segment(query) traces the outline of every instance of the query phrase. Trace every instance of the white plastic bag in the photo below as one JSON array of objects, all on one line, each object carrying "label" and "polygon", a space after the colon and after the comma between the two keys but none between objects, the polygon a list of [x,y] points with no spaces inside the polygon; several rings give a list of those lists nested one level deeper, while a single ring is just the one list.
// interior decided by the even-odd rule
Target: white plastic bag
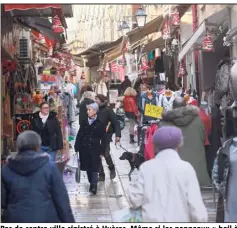
[{"label": "white plastic bag", "polygon": [[132,223],[140,223],[142,222],[142,218],[141,211],[140,209],[136,210],[134,210],[129,208],[125,208],[114,212],[113,214],[113,218],[114,222]]},{"label": "white plastic bag", "polygon": [[78,160],[77,155],[75,152],[71,157],[67,164],[68,167],[76,169],[77,167],[78,169],[78,162],[77,158]]}]

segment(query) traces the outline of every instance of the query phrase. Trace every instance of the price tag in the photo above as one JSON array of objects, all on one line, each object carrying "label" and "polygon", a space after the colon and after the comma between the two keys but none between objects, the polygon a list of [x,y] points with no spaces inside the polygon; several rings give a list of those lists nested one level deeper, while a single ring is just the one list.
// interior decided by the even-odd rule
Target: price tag
[{"label": "price tag", "polygon": [[161,116],[163,112],[163,107],[158,106],[154,105],[146,104],[145,109],[145,116],[153,117],[154,118],[161,119]]}]

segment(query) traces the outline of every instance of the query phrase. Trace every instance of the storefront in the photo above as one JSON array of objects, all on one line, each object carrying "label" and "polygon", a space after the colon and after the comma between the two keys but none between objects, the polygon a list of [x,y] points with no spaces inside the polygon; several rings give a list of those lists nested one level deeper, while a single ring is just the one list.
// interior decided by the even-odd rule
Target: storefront
[{"label": "storefront", "polygon": [[[59,154],[58,159],[65,160],[68,155],[71,132],[71,123],[76,120],[75,113],[71,113],[72,106],[70,106],[74,100],[74,96],[77,89],[77,83],[75,80],[75,66],[72,59],[72,55],[68,52],[64,34],[65,28],[58,16],[51,22],[44,18],[30,17],[27,13],[28,9],[23,9],[20,16],[14,16],[17,23],[13,23],[12,18],[16,9],[14,8],[7,8],[8,11],[13,10],[13,15],[6,11],[2,10],[6,17],[2,17],[2,50],[1,54],[2,62],[2,130],[3,143],[2,148],[2,156],[6,157],[10,153],[16,151],[15,144],[16,137],[23,131],[31,129],[31,120],[33,113],[37,111],[41,102],[45,101],[49,102],[51,111],[57,112],[57,116],[61,124],[64,140],[64,149]],[[39,29],[42,24],[44,29]],[[18,5],[17,9],[21,6],[22,5]]]}]

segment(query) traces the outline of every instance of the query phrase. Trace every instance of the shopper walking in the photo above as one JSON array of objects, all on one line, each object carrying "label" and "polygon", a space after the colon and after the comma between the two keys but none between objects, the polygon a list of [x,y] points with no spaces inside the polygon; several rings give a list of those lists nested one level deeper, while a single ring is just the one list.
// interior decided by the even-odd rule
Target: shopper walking
[{"label": "shopper walking", "polygon": [[129,119],[129,123],[130,143],[135,143],[134,136],[134,128],[136,124],[139,117],[138,107],[136,103],[136,98],[137,94],[136,90],[131,87],[128,87],[125,91],[124,96],[125,96],[123,101],[123,105],[125,113],[126,113],[126,117]]},{"label": "shopper walking", "polygon": [[[112,141],[112,136],[115,132],[115,143],[119,143],[121,136],[121,131],[119,123],[117,120],[116,115],[111,107],[108,106],[107,99],[104,95],[100,94],[99,93],[96,97],[96,102],[99,106],[98,118],[107,126],[106,132],[107,130],[107,132],[105,136],[102,140],[102,144],[106,145],[105,146],[105,150],[103,154],[110,171],[110,179],[114,179],[116,176],[115,168],[110,152],[110,144]],[[102,163],[102,159],[101,162],[101,166],[99,178],[100,182],[105,180],[105,175]]]},{"label": "shopper walking", "polygon": [[126,75],[124,80],[121,84],[121,94],[125,94],[124,93],[127,88],[132,86],[132,85],[131,81],[130,81],[128,76]]},{"label": "shopper walking", "polygon": [[89,91],[85,91],[83,95],[84,97],[83,101],[80,103],[79,108],[79,122],[80,126],[85,120],[86,122],[88,118],[87,109],[87,105],[93,103],[94,103],[93,96],[93,92]]},{"label": "shopper walking", "polygon": [[87,172],[88,180],[90,184],[89,191],[94,194],[98,193],[97,192],[98,175],[101,164],[100,161],[100,157],[105,149],[105,145],[101,142],[104,137],[106,133],[106,125],[98,119],[97,113],[99,110],[99,106],[95,102],[91,104],[87,105],[88,119],[81,124],[79,131],[76,138],[75,147],[75,152],[79,152],[81,165],[80,169]]},{"label": "shopper walking", "polygon": [[54,112],[50,112],[49,104],[46,102],[44,102],[40,104],[40,111],[35,113],[31,122],[31,129],[39,134],[41,138],[42,142],[41,148],[40,148],[42,152],[47,152],[51,156],[51,160],[54,161],[56,160],[56,154],[57,150],[59,150],[63,149],[63,141],[61,127],[59,122],[57,118],[57,114]]},{"label": "shopper walking", "polygon": [[6,165],[2,167],[1,176],[2,177],[1,184],[1,208],[5,210],[4,222],[15,223],[71,223],[75,222],[70,206],[68,194],[60,172],[54,163],[52,163],[48,154],[40,152],[41,140],[40,136],[36,133],[32,131],[25,131],[18,136],[16,144],[18,151],[17,156],[9,157]]},{"label": "shopper walking", "polygon": [[206,135],[205,128],[201,119],[199,115],[199,108],[192,105],[186,105],[185,99],[180,97],[174,99],[173,106],[173,110],[170,110],[163,113],[162,120],[160,123],[160,126],[175,126],[181,129],[183,133],[184,137],[184,144],[180,150],[180,156],[182,160],[186,161],[191,163],[195,170],[197,174],[200,186],[210,186],[210,178],[208,174],[205,153],[205,143]]},{"label": "shopper walking", "polygon": [[188,162],[181,160],[179,153],[183,140],[182,132],[179,128],[173,127],[162,127],[156,131],[153,137],[153,142],[155,149],[156,157],[142,164],[140,167],[137,181],[131,183],[128,193],[128,196],[132,209],[141,209],[143,222],[207,222],[208,217],[206,209],[203,202],[196,174],[194,169]]}]

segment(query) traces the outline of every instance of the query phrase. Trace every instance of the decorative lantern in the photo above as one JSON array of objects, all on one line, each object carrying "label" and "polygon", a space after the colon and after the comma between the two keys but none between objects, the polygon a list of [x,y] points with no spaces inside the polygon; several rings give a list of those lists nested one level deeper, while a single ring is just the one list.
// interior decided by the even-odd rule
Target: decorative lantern
[{"label": "decorative lantern", "polygon": [[179,73],[178,71],[178,76],[179,78],[187,75],[186,64],[184,60],[182,60],[180,64]]},{"label": "decorative lantern", "polygon": [[175,26],[180,26],[180,18],[178,10],[176,10],[172,16],[172,25]]},{"label": "decorative lantern", "polygon": [[207,32],[204,39],[202,43],[202,50],[205,52],[214,52],[214,45],[211,37],[209,33],[208,34],[208,30]]},{"label": "decorative lantern", "polygon": [[130,28],[126,21],[122,21],[121,25],[121,29],[123,33],[123,35],[126,35],[130,30]]},{"label": "decorative lantern", "polygon": [[143,9],[141,8],[143,7],[139,7],[137,11],[136,12],[136,19],[138,28],[140,28],[144,27],[145,23],[146,23],[146,19],[147,15]]},{"label": "decorative lantern", "polygon": [[64,31],[64,29],[60,20],[58,16],[59,15],[55,15],[53,18],[52,23],[52,31],[55,33],[63,33]]},{"label": "decorative lantern", "polygon": [[81,76],[81,80],[85,80],[85,73],[86,72],[82,71]]},{"label": "decorative lantern", "polygon": [[171,37],[170,30],[169,21],[170,20],[166,19],[163,26],[162,31],[162,35],[164,40],[172,38]]}]

